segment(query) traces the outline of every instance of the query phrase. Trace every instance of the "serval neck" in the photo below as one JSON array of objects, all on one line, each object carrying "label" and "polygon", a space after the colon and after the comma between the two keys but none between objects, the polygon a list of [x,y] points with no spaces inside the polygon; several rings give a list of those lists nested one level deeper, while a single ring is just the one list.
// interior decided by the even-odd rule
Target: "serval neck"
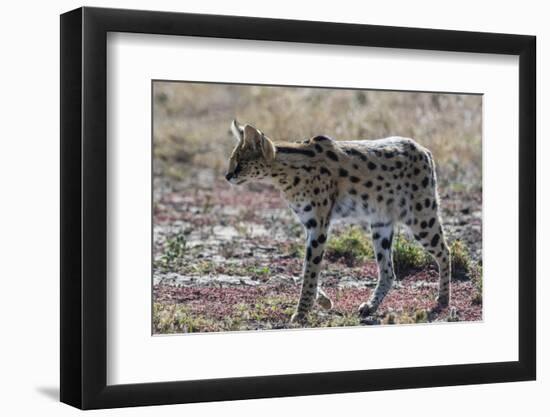
[{"label": "serval neck", "polygon": [[313,173],[315,169],[314,165],[316,154],[309,145],[297,143],[279,143],[277,147],[276,157],[271,166],[271,172],[272,184],[282,192],[288,201],[292,201],[295,197],[296,191]]}]

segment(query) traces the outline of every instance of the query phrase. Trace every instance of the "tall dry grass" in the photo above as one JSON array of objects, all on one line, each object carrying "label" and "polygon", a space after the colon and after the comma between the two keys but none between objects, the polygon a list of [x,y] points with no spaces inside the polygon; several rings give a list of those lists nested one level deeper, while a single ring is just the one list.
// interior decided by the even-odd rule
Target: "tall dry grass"
[{"label": "tall dry grass", "polygon": [[255,125],[275,140],[302,140],[318,134],[325,134],[337,140],[374,139],[393,135],[411,137],[431,150],[436,160],[441,187],[455,187],[477,190],[481,188],[481,147],[482,97],[478,95],[331,89],[233,85],[156,81],[153,87],[154,143],[155,175],[179,179],[196,169],[210,168],[219,176],[225,170],[228,157],[234,144],[229,132],[229,124],[232,119]]}]

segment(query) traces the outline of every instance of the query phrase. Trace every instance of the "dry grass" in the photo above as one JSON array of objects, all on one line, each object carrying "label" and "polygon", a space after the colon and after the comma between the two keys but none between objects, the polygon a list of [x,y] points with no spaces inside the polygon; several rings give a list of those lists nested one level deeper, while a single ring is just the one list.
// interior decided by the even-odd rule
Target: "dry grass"
[{"label": "dry grass", "polygon": [[213,168],[216,175],[225,170],[227,158],[234,144],[227,129],[233,117],[243,122],[254,124],[275,140],[301,140],[319,134],[326,134],[338,140],[373,139],[394,135],[411,137],[430,149],[435,157],[442,186],[458,184],[461,188],[481,187],[481,96],[471,95],[391,92],[379,91],[300,88],[169,82],[154,82],[154,140],[155,170],[157,175],[166,175],[179,179],[188,172],[188,166]]}]

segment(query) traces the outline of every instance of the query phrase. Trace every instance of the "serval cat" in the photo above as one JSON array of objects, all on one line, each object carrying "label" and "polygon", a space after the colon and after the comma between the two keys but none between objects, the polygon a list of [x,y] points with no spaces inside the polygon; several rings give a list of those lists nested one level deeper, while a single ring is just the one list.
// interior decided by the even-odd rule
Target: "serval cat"
[{"label": "serval cat", "polygon": [[300,300],[291,321],[302,322],[315,301],[325,309],[332,309],[332,302],[319,286],[321,264],[331,222],[345,218],[366,220],[370,225],[373,245],[378,266],[378,283],[370,298],[359,307],[359,315],[364,318],[374,313],[390,289],[395,278],[392,255],[392,242],[396,223],[404,224],[411,230],[415,238],[435,259],[439,267],[439,292],[437,300],[440,306],[448,305],[450,296],[450,252],[445,240],[440,220],[435,165],[430,151],[409,138],[393,137],[376,140],[336,141],[326,136],[316,136],[301,143],[275,142],[251,125],[241,125],[233,120],[231,130],[238,142],[231,155],[226,178],[230,183],[239,185],[249,181],[267,182],[278,188],[305,228],[307,238]]}]

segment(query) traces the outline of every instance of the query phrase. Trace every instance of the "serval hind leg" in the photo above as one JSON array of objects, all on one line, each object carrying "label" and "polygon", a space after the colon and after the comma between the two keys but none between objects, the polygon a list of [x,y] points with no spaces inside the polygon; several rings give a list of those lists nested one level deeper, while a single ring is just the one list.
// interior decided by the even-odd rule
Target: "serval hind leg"
[{"label": "serval hind leg", "polygon": [[393,266],[392,247],[394,226],[392,222],[386,223],[374,223],[371,227],[373,244],[378,267],[378,274],[379,278],[376,288],[368,301],[361,304],[359,311],[360,316],[364,318],[374,313],[378,308],[380,304],[392,286],[395,276]]},{"label": "serval hind leg", "polygon": [[449,304],[450,296],[451,264],[451,256],[449,247],[447,246],[438,214],[435,211],[421,216],[417,214],[417,220],[416,224],[410,226],[415,238],[432,256],[436,260],[439,270],[439,289],[437,301],[440,306],[444,307]]}]

